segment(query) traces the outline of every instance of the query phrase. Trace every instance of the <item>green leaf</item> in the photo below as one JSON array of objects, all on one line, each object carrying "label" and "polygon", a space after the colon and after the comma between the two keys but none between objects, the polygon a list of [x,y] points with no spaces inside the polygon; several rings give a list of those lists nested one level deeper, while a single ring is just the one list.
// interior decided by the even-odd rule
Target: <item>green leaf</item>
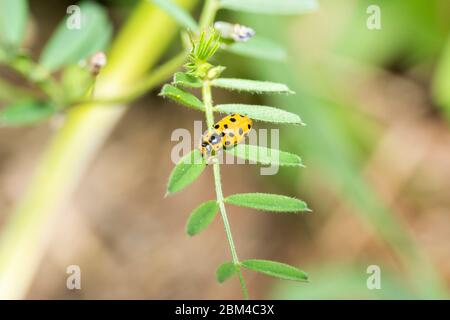
[{"label": "green leaf", "polygon": [[21,101],[8,106],[0,111],[0,124],[3,125],[15,126],[26,125],[38,122],[48,118],[56,112],[55,106],[48,101],[38,101],[29,100],[25,101]]},{"label": "green leaf", "polygon": [[201,79],[192,75],[181,72],[177,72],[174,76],[172,84],[176,85],[177,86],[181,86],[191,88],[198,88],[202,87],[203,83]]},{"label": "green leaf", "polygon": [[181,190],[190,184],[198,178],[203,171],[205,169],[206,165],[203,159],[199,150],[195,149],[188,154],[182,158],[172,171],[169,180],[167,190],[167,194],[175,193]]},{"label": "green leaf", "polygon": [[19,46],[25,34],[26,27],[28,15],[28,2],[25,0],[0,0],[0,43],[5,45],[9,45],[15,47]]},{"label": "green leaf", "polygon": [[310,211],[308,208],[306,203],[298,199],[282,195],[259,193],[247,193],[243,194],[235,194],[228,197],[224,199],[224,202],[238,206],[252,208],[265,211],[282,212],[297,212]]},{"label": "green leaf", "polygon": [[189,13],[172,1],[170,0],[151,0],[153,3],[163,10],[173,18],[178,24],[187,29],[194,31],[198,31],[198,26],[196,22]]},{"label": "green leaf", "polygon": [[232,149],[226,150],[226,152],[243,159],[253,162],[265,165],[293,166],[299,166],[303,167],[302,161],[300,157],[294,154],[289,153],[274,149],[254,145],[238,144]]},{"label": "green leaf", "polygon": [[219,210],[219,206],[217,201],[211,200],[201,204],[201,205],[194,209],[189,218],[186,226],[186,230],[189,236],[193,236],[199,233],[208,227],[208,226],[214,219]]},{"label": "green leaf", "polygon": [[316,0],[244,0],[220,0],[221,7],[227,9],[238,11],[254,13],[270,14],[277,15],[288,15],[304,13],[313,11],[318,9],[318,4]]},{"label": "green leaf", "polygon": [[62,77],[62,86],[65,96],[65,100],[69,103],[73,102],[87,94],[94,82],[94,78],[88,70],[77,65],[70,65],[65,68]]},{"label": "green leaf", "polygon": [[81,19],[80,28],[68,28],[67,21],[73,21],[76,16],[77,12],[68,15],[59,25],[54,33],[44,48],[40,57],[40,63],[49,70],[53,71],[68,64],[76,63],[98,51],[105,49],[112,35],[112,26],[110,22],[105,9],[101,6],[93,2],[82,2],[80,5],[80,11]]},{"label": "green leaf", "polygon": [[295,267],[282,263],[274,261],[254,259],[247,259],[249,260],[242,261],[241,265],[247,269],[262,273],[273,277],[280,278],[285,280],[289,280],[307,282],[308,280],[308,275],[303,271]]},{"label": "green leaf", "polygon": [[289,89],[285,84],[277,83],[266,81],[259,81],[242,79],[226,78],[219,78],[212,81],[211,83],[213,86],[231,90],[245,91],[259,94],[264,93],[278,93],[293,94],[294,92]]},{"label": "green leaf", "polygon": [[224,282],[236,273],[238,267],[236,266],[231,262],[225,262],[219,266],[216,272],[216,278],[219,283],[223,283]]},{"label": "green leaf", "polygon": [[204,106],[202,102],[194,95],[174,86],[169,84],[165,84],[162,89],[159,95],[165,97],[169,98],[185,106],[202,111],[204,111]]},{"label": "green leaf", "polygon": [[305,125],[304,124],[299,116],[293,113],[280,109],[267,106],[254,105],[240,104],[225,104],[221,105],[216,105],[213,110],[225,113],[236,113],[243,114],[248,116],[254,120],[256,120],[274,123],[297,124]]},{"label": "green leaf", "polygon": [[287,57],[287,54],[284,48],[277,43],[265,38],[257,36],[254,36],[250,41],[244,42],[236,42],[226,47],[225,46],[225,50],[230,52],[236,54],[248,57],[272,61],[285,61]]}]

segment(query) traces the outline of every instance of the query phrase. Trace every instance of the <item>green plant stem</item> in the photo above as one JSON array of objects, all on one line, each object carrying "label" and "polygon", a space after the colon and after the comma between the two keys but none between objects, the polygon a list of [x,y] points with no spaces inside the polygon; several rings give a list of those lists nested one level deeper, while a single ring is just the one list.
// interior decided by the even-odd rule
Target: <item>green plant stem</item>
[{"label": "green plant stem", "polygon": [[99,99],[95,98],[78,102],[81,103],[117,104],[127,103],[136,99],[148,92],[150,90],[166,81],[170,76],[180,68],[186,59],[187,53],[182,51],[181,53],[172,58],[141,79],[136,81],[136,85],[132,86],[129,91],[125,92],[121,95],[116,97],[108,98],[101,98]]},{"label": "green plant stem", "polygon": [[[224,226],[230,249],[232,257],[233,263],[237,269],[240,283],[243,295],[245,299],[249,298],[248,292],[242,272],[240,264],[232,236],[231,230],[226,211],[222,189],[220,169],[220,165],[217,161],[213,163],[213,170],[216,194],[216,196]],[[206,121],[208,128],[212,128],[214,124],[213,105],[210,82],[207,80],[203,82],[202,91],[203,100],[205,107],[205,111]]]},{"label": "green plant stem", "polygon": [[[64,125],[54,136],[49,146],[45,151],[26,194],[15,211],[3,226],[0,238],[0,299],[20,299],[24,298],[43,257],[59,212],[71,196],[88,165],[95,154],[126,110],[124,105],[108,105],[89,103],[75,106],[68,111]],[[136,83],[160,58],[176,32],[176,24],[170,17],[147,1],[142,1],[137,6],[114,42],[109,55],[108,63],[99,75],[96,84],[96,97],[105,98],[127,92],[130,86]],[[192,8],[198,0],[177,0],[178,4],[187,9]]]},{"label": "green plant stem", "polygon": [[211,25],[215,18],[216,14],[220,7],[220,4],[218,0],[206,0],[204,9],[200,17],[200,20],[199,24],[200,30],[203,30],[207,28]]}]

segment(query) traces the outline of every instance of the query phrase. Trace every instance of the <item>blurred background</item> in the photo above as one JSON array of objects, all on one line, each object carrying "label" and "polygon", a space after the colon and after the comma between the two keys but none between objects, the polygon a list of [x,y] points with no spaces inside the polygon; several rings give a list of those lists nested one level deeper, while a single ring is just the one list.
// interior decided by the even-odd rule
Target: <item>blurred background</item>
[{"label": "blurred background", "polygon": [[[258,166],[229,166],[222,168],[224,194],[243,192],[269,192],[294,196],[306,201],[313,210],[311,215],[262,214],[251,209],[229,208],[229,218],[239,257],[284,261],[309,272],[311,283],[285,282],[249,272],[244,273],[252,298],[298,299],[395,299],[448,297],[450,285],[450,4],[449,0],[320,0],[320,10],[297,17],[271,17],[221,12],[217,19],[249,25],[261,35],[288,49],[286,61],[266,61],[223,52],[217,59],[228,68],[223,76],[276,81],[288,84],[297,94],[293,96],[255,96],[215,90],[216,101],[268,104],[299,114],[307,127],[280,127],[281,149],[299,154],[307,167],[299,169],[281,168],[277,176],[260,176]],[[191,210],[201,202],[214,197],[212,172],[209,167],[195,183],[178,194],[164,198],[167,179],[173,166],[170,155],[174,143],[169,140],[175,128],[193,129],[193,120],[203,120],[202,115],[157,97],[158,88],[134,103],[96,156],[69,203],[59,215],[55,227],[47,232],[51,240],[26,298],[99,299],[241,299],[237,278],[220,285],[215,280],[215,268],[230,257],[222,222],[218,219],[204,232],[190,239],[185,232],[185,223]],[[24,128],[0,128],[0,230],[25,190],[40,156],[54,131],[51,121]],[[71,1],[30,1],[31,14],[24,45],[36,58]],[[98,1],[108,10],[116,31],[134,5],[134,1]],[[82,290],[66,289],[66,267],[79,264],[82,274]],[[377,4],[381,10],[381,30],[369,30],[366,25],[368,5]],[[366,284],[370,264],[381,267],[381,290],[369,290]],[[7,77],[11,75],[0,66],[0,76]],[[178,37],[168,52],[176,52]],[[269,127],[259,122],[258,128]]]}]

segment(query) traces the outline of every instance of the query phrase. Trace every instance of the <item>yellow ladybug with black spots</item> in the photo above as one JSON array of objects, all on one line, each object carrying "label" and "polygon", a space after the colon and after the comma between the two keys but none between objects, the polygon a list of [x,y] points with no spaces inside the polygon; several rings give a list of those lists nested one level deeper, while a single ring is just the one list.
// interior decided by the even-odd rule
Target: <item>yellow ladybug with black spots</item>
[{"label": "yellow ladybug with black spots", "polygon": [[244,140],[252,128],[253,122],[248,116],[237,114],[232,114],[223,118],[214,125],[214,127],[202,136],[200,148],[201,153],[204,158],[209,158],[218,154],[221,149],[228,149],[233,147]]}]

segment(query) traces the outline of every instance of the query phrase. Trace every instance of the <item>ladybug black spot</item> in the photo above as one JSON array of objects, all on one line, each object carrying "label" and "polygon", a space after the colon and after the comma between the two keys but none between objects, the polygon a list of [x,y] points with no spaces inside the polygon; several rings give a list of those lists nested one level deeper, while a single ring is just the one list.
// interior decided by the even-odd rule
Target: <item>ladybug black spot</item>
[{"label": "ladybug black spot", "polygon": [[237,120],[235,118],[231,117],[230,120],[231,122],[235,122]]},{"label": "ladybug black spot", "polygon": [[225,136],[225,132],[221,132],[221,136],[224,137]]},{"label": "ladybug black spot", "polygon": [[231,131],[228,135],[230,136],[228,137],[234,137],[234,135]]},{"label": "ladybug black spot", "polygon": [[230,145],[230,141],[226,141],[225,143],[226,145]]},{"label": "ladybug black spot", "polygon": [[248,129],[251,129],[251,125],[249,123],[248,125]]},{"label": "ladybug black spot", "polygon": [[226,124],[224,124],[224,128],[227,129],[228,127],[228,125]]},{"label": "ladybug black spot", "polygon": [[217,123],[214,127],[215,129],[219,129],[220,127],[219,123],[218,125]]}]

